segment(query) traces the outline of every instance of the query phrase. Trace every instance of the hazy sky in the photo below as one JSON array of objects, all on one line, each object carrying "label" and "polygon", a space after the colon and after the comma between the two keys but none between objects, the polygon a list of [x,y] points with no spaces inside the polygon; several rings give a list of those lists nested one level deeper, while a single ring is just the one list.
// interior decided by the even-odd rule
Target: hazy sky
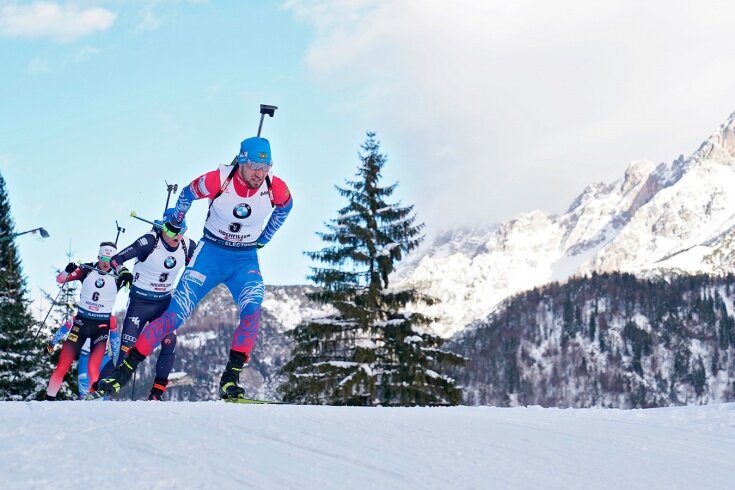
[{"label": "hazy sky", "polygon": [[[131,210],[154,218],[164,209],[165,182],[183,184],[233,158],[240,141],[257,131],[258,103],[278,104],[277,117],[265,121],[264,135],[272,141],[275,173],[285,179],[295,196],[294,212],[260,259],[267,284],[303,283],[310,264],[301,252],[321,247],[315,234],[343,203],[332,187],[355,174],[357,152],[367,130],[376,131],[389,158],[385,183],[400,182],[396,198],[415,204],[430,233],[464,223],[490,224],[536,208],[560,213],[588,183],[620,179],[631,160],[647,158],[660,163],[691,152],[735,110],[735,42],[731,41],[735,6],[732,2],[611,1],[294,1],[283,2],[151,0],[121,1],[27,2],[0,0],[0,170],[6,179],[17,231],[44,225],[51,239],[18,238],[24,269],[35,297],[39,286],[52,288],[52,269],[63,265],[69,242],[77,259],[93,260],[99,241],[115,239],[115,218],[128,230],[119,241],[123,247],[148,229],[127,217]],[[199,239],[207,204],[198,202],[188,217],[192,237]]]}]

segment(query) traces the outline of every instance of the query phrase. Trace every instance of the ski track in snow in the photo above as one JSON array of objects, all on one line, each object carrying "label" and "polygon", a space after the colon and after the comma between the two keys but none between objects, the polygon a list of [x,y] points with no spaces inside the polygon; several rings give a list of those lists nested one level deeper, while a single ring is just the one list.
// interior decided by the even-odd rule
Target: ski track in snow
[{"label": "ski track in snow", "polygon": [[0,489],[33,488],[240,488],[355,489],[451,488],[652,489],[733,488],[735,476],[735,404],[639,410],[462,407],[442,408],[374,408],[268,405],[234,405],[215,402],[179,403],[116,402],[85,403],[0,402]]}]

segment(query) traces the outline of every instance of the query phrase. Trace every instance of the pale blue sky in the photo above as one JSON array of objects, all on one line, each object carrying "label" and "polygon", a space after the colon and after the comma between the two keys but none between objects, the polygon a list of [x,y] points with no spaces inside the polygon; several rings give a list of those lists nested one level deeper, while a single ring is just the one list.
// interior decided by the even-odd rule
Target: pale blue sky
[{"label": "pale blue sky", "polygon": [[[170,0],[39,2],[0,0],[0,169],[7,182],[17,230],[45,226],[53,237],[44,241],[28,236],[17,239],[33,297],[40,287],[53,288],[51,269],[62,266],[69,241],[77,259],[92,260],[100,241],[114,239],[116,218],[128,231],[119,241],[124,246],[148,229],[127,216],[132,209],[146,217],[157,218],[165,202],[165,181],[185,185],[198,175],[232,159],[241,140],[257,131],[259,102],[280,106],[275,118],[265,120],[264,135],[272,141],[276,173],[288,183],[296,199],[293,214],[260,258],[267,285],[303,283],[310,264],[301,251],[321,247],[315,234],[343,203],[332,187],[353,176],[357,163],[356,154],[367,130],[375,130],[389,158],[385,182],[401,181],[396,198],[416,204],[419,218],[427,223],[430,233],[462,223],[493,223],[533,209],[561,212],[588,183],[619,179],[632,159],[648,158],[656,162],[691,153],[735,108],[735,45],[730,37],[735,8],[730,2],[636,2],[446,1],[292,0],[283,2]],[[199,239],[207,203],[197,202],[188,217],[191,237]]]}]

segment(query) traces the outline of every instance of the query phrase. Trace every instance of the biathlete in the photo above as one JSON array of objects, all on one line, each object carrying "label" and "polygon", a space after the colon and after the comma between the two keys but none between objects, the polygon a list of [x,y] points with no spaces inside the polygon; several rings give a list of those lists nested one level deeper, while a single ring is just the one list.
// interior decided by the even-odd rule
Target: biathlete
[{"label": "biathlete", "polygon": [[163,225],[171,234],[180,232],[183,220],[194,200],[209,198],[209,210],[204,227],[204,235],[191,262],[185,271],[175,291],[170,305],[162,315],[144,328],[129,355],[111,375],[100,379],[95,397],[116,393],[131,377],[137,367],[166,336],[174,332],[188,319],[198,302],[217,285],[222,283],[227,286],[240,310],[240,319],[233,336],[228,361],[219,383],[219,396],[224,399],[244,397],[244,389],[238,385],[239,375],[249,358],[259,332],[260,310],[264,295],[264,285],[258,261],[258,250],[267,244],[285,221],[293,205],[293,199],[285,182],[271,173],[272,161],[270,144],[266,138],[254,137],[243,141],[236,159],[232,165],[224,165],[197,178],[180,193],[175,209],[175,215]]},{"label": "biathlete", "polygon": [[[134,346],[143,327],[163,314],[169,306],[174,285],[179,272],[191,259],[196,249],[197,243],[183,236],[187,226],[183,222],[179,232],[157,227],[152,231],[142,236],[111,259],[111,265],[119,273],[125,269],[124,263],[132,259],[136,259],[132,274],[132,284],[122,330],[122,338],[120,350],[114,361],[109,361],[102,370],[100,377],[105,379],[124,360],[130,350]],[[160,352],[156,364],[155,378],[148,399],[161,401],[168,384],[168,377],[174,364],[177,339],[175,332],[171,332],[162,339]],[[164,220],[173,215],[174,209],[164,212]]]},{"label": "biathlete", "polygon": [[83,264],[69,263],[56,279],[59,284],[77,280],[82,283],[78,310],[71,323],[70,329],[62,346],[58,363],[50,378],[46,393],[46,400],[55,400],[64,378],[72,363],[77,357],[86,340],[90,339],[90,353],[88,367],[89,382],[93,383],[99,377],[100,365],[105,353],[109,334],[112,310],[118,291],[127,284],[126,270],[121,270],[117,278],[113,274],[110,261],[117,250],[113,242],[101,242],[97,264],[87,263]]}]

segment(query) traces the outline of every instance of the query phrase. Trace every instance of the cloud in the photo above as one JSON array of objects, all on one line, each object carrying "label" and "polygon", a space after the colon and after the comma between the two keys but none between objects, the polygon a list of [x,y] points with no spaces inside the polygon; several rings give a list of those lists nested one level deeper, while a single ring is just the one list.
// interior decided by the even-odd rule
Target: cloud
[{"label": "cloud", "polygon": [[351,110],[399,154],[404,170],[402,188],[413,187],[418,211],[434,224],[451,225],[459,221],[492,222],[535,208],[561,212],[588,182],[617,180],[630,160],[647,157],[659,162],[691,151],[735,109],[735,44],[731,42],[731,19],[735,17],[735,4],[674,1],[616,2],[562,1],[558,2],[439,0],[381,2],[369,0],[290,0],[283,5],[301,21],[313,26],[314,36],[305,60],[315,81],[340,97],[340,109]]},{"label": "cloud", "polygon": [[90,46],[85,46],[78,52],[75,58],[77,62],[84,62],[88,61],[92,58],[100,53],[100,49]]},{"label": "cloud", "polygon": [[142,31],[150,31],[158,29],[162,24],[161,18],[156,14],[155,10],[160,2],[158,1],[151,1],[142,7],[139,13],[141,19],[137,26],[137,30]]},{"label": "cloud", "polygon": [[150,31],[158,29],[164,22],[164,17],[157,12],[162,8],[173,5],[176,6],[181,4],[190,5],[201,5],[209,3],[209,0],[146,0],[144,4],[139,11],[140,20],[135,29],[139,31]]},{"label": "cloud", "polygon": [[0,34],[7,37],[32,38],[49,38],[58,42],[70,42],[97,32],[105,31],[111,27],[115,20],[117,14],[103,8],[95,7],[83,9],[73,4],[62,5],[54,2],[38,1],[28,4],[10,3],[0,7]]},{"label": "cloud", "polygon": [[45,73],[50,73],[51,71],[49,64],[47,60],[38,58],[34,58],[29,61],[28,66],[28,72],[38,74]]}]

